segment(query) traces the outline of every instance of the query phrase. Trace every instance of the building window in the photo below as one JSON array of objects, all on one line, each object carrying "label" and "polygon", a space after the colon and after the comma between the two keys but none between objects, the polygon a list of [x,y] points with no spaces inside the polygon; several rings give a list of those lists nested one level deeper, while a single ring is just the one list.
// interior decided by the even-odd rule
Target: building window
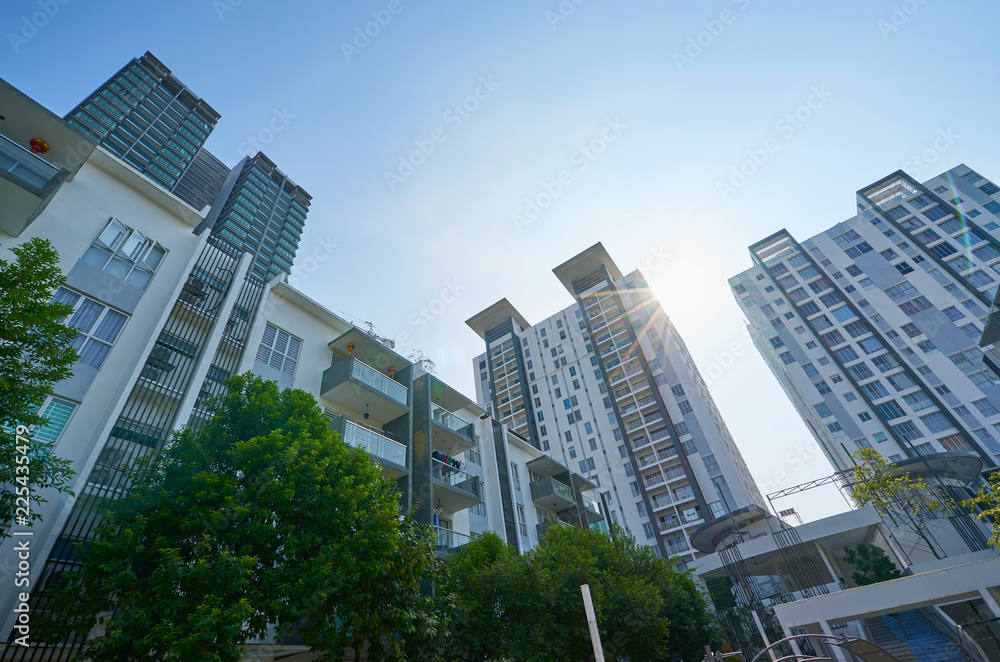
[{"label": "building window", "polygon": [[522,536],[527,536],[528,534],[525,511],[523,505],[517,505],[517,513],[520,532]]},{"label": "building window", "polygon": [[53,444],[59,439],[77,405],[71,402],[49,395],[38,413],[49,422],[34,427],[31,432],[31,436],[35,441]]},{"label": "building window", "polygon": [[994,416],[1000,413],[987,399],[982,399],[972,403],[979,411],[983,416]]},{"label": "building window", "polygon": [[570,459],[574,459],[577,457],[577,453],[575,449],[575,447],[570,447],[568,451],[568,454]]},{"label": "building window", "polygon": [[521,492],[521,483],[519,473],[518,465],[513,462],[510,463],[511,469],[511,474],[513,486],[516,491]]},{"label": "building window", "polygon": [[708,455],[702,458],[707,471],[711,474],[721,471],[721,470],[713,453],[712,455]]},{"label": "building window", "polygon": [[273,368],[287,374],[294,374],[295,368],[301,345],[301,340],[268,323],[256,356],[256,361],[267,364]]},{"label": "building window", "polygon": [[117,218],[112,218],[107,226],[84,254],[81,259],[144,291],[167,252],[161,245],[123,224]]},{"label": "building window", "polygon": [[74,307],[74,311],[63,322],[77,329],[78,333],[72,344],[78,353],[80,362],[100,370],[107,355],[117,339],[128,317],[125,315],[102,304],[63,287],[56,291],[53,301]]}]

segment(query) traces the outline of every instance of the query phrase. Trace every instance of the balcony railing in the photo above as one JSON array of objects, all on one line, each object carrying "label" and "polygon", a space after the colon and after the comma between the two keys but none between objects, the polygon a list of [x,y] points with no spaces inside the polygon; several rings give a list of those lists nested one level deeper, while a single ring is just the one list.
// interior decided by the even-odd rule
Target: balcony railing
[{"label": "balcony railing", "polygon": [[401,404],[406,405],[407,401],[407,388],[389,377],[359,361],[355,360],[352,369],[352,377],[361,383],[395,400]]},{"label": "balcony railing", "polygon": [[471,541],[470,536],[452,530],[439,527],[435,527],[437,540],[436,545],[438,551],[450,553],[457,550]]},{"label": "balcony railing", "polygon": [[389,438],[386,433],[351,419],[343,415],[331,415],[332,427],[343,435],[343,440],[350,446],[364,450],[377,459],[385,460],[401,467],[407,467],[407,450],[406,446]]},{"label": "balcony railing", "polygon": [[10,140],[4,136],[0,135],[0,169],[10,173],[26,184],[37,189],[42,189],[59,174],[60,170],[35,154]]},{"label": "balcony railing", "polygon": [[[573,490],[568,486],[552,477],[548,476],[536,481],[532,481],[530,485],[532,500],[544,500],[551,495],[553,495],[567,502],[575,503],[575,496]],[[564,505],[569,508],[569,503]]]},{"label": "balcony railing", "polygon": [[660,520],[658,523],[659,531],[664,532],[681,526],[680,518],[673,517],[665,520]]},{"label": "balcony railing", "polygon": [[474,434],[473,424],[466,421],[437,405],[432,404],[431,411],[433,421],[442,426],[473,442],[475,437]]},{"label": "balcony railing", "polygon": [[682,477],[686,475],[682,466],[675,466],[677,467],[672,467],[664,472],[666,476],[667,480],[670,480]]},{"label": "balcony railing", "polygon": [[453,486],[460,486],[478,496],[478,489],[469,489],[469,485],[478,485],[478,479],[474,476],[441,461],[436,459],[432,459],[432,477],[446,484]]},{"label": "balcony railing", "polygon": [[670,436],[666,428],[662,428],[651,433],[650,436],[653,441],[656,441],[667,438]]},{"label": "balcony railing", "polygon": [[639,428],[644,424],[640,417],[636,419],[628,422],[625,425],[627,431],[632,431]]},{"label": "balcony railing", "polygon": [[584,508],[592,512],[600,514],[601,510],[599,504],[594,500],[584,495],[582,497]]},{"label": "balcony railing", "polygon": [[659,460],[666,460],[677,456],[678,454],[675,447],[671,446],[667,448],[659,450],[657,454]]},{"label": "balcony railing", "polygon": [[654,496],[651,500],[654,509],[657,509],[669,506],[671,504],[671,500],[668,495],[664,494]]}]

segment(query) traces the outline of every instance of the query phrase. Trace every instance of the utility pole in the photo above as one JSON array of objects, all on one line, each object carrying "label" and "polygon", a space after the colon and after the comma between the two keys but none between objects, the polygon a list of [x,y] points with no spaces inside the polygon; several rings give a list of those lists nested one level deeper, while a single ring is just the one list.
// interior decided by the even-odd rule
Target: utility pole
[{"label": "utility pole", "polygon": [[585,584],[581,587],[587,620],[593,647],[596,662],[605,662],[602,646],[595,614],[590,593],[589,585]]}]

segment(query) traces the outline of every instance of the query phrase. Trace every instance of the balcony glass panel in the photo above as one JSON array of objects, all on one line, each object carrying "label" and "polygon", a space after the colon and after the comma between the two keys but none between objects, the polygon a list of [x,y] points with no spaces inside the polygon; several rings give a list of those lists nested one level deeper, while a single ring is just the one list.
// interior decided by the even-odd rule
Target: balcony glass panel
[{"label": "balcony glass panel", "polygon": [[438,550],[450,552],[454,551],[470,542],[471,538],[467,535],[447,529],[435,527],[437,539],[436,545]]},{"label": "balcony glass panel", "polygon": [[348,420],[344,431],[344,441],[351,446],[365,450],[371,455],[388,461],[400,466],[406,466],[406,446],[391,439],[373,430],[352,421]]},{"label": "balcony glass panel", "polygon": [[[452,486],[459,486],[468,481],[473,481],[468,485],[476,485],[478,480],[474,476],[441,461],[436,459],[432,459],[432,467],[431,471],[434,478]],[[470,491],[475,493],[476,489],[473,487]]]},{"label": "balcony glass panel", "polygon": [[405,407],[407,403],[407,389],[396,381],[359,361],[355,360],[352,367],[352,378],[357,381],[389,397]]},{"label": "balcony glass panel", "polygon": [[448,411],[436,405],[432,405],[431,409],[432,415],[432,420],[436,423],[453,431],[471,440],[474,439],[473,425]]},{"label": "balcony glass panel", "polygon": [[13,142],[4,136],[0,135],[0,168],[12,174],[31,186],[41,189],[59,173],[59,169],[39,157],[30,151]]}]

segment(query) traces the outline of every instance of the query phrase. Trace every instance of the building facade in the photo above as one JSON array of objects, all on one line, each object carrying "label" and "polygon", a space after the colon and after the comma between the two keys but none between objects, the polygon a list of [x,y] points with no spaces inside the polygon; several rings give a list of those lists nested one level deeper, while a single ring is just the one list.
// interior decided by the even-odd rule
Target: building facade
[{"label": "building facade", "polygon": [[[54,298],[75,308],[66,322],[79,330],[75,344],[80,356],[71,377],[56,384],[40,408],[48,423],[30,431],[34,440],[52,443],[56,455],[70,461],[75,474],[70,493],[47,495],[48,502],[32,506],[43,518],[32,527],[29,584],[0,592],[3,637],[15,635],[17,592],[28,592],[34,617],[47,610],[49,583],[80,566],[76,546],[91,536],[109,502],[126,491],[128,462],[158,449],[183,425],[198,429],[208,420],[207,399],[222,392],[226,378],[249,370],[284,387],[300,388],[315,396],[335,431],[351,446],[362,449],[399,488],[401,512],[415,510],[418,521],[436,528],[438,553],[443,557],[490,529],[523,552],[533,546],[546,527],[558,522],[591,526],[603,520],[599,506],[586,493],[595,487],[493,419],[475,402],[394,352],[393,342],[357,328],[288,285],[279,274],[257,271],[260,253],[204,231],[237,207],[262,208],[267,219],[295,220],[300,232],[308,198],[260,154],[229,174],[213,205],[194,206],[70,121],[61,119],[3,82],[0,99],[6,113],[0,136],[0,194],[7,203],[0,210],[0,257],[9,261],[11,248],[38,236],[52,241],[67,279]],[[0,658],[24,660],[68,659],[78,641],[54,647],[7,647]],[[529,510],[529,471],[573,486],[571,491],[538,492],[537,508]],[[17,559],[17,536],[0,541],[3,558]],[[16,565],[3,565],[0,572],[4,587],[12,586]],[[38,140],[46,142],[48,159],[31,151]],[[259,200],[242,195],[261,187]],[[253,644],[266,654],[272,641]]]},{"label": "building facade", "polygon": [[[690,537],[701,524],[763,500],[681,337],[671,323],[638,271],[623,275],[600,243],[553,270],[576,303],[532,326],[505,298],[466,321],[486,343],[487,351],[474,359],[478,400],[487,411],[539,449],[597,485],[608,524],[618,523],[664,557],[680,556],[685,563],[699,553],[690,546]],[[542,475],[533,475],[532,484],[542,481]]]},{"label": "building facade", "polygon": [[945,452],[972,453],[981,459],[986,470],[997,468],[1000,455],[1000,379],[988,369],[979,346],[988,309],[997,290],[1000,266],[1000,205],[997,186],[963,164],[922,183],[899,171],[857,192],[858,214],[800,243],[785,229],[750,247],[754,266],[729,281],[747,321],[752,339],[835,469],[840,472],[852,466],[851,453],[868,446],[893,461]]},{"label": "building facade", "polygon": [[203,223],[229,250],[253,254],[251,274],[265,281],[290,271],[311,198],[262,153],[242,159],[232,170],[203,146],[221,116],[172,74],[155,56],[148,52],[130,62],[67,115],[67,122],[154,182],[168,190],[198,210],[212,208]]},{"label": "building facade", "polygon": [[[311,200],[311,196],[291,180],[262,152],[254,156],[243,159],[233,170],[222,187],[206,222],[214,236],[235,251],[248,252],[252,255],[251,274],[263,280],[270,280],[280,274],[290,272]],[[203,157],[205,165],[209,165],[208,157]],[[206,172],[217,173],[206,168]]]},{"label": "building facade", "polygon": [[132,60],[65,116],[68,123],[101,144],[110,152],[167,190],[173,190],[205,142],[220,117],[218,113],[180,81],[154,56],[148,52],[141,57]]}]

